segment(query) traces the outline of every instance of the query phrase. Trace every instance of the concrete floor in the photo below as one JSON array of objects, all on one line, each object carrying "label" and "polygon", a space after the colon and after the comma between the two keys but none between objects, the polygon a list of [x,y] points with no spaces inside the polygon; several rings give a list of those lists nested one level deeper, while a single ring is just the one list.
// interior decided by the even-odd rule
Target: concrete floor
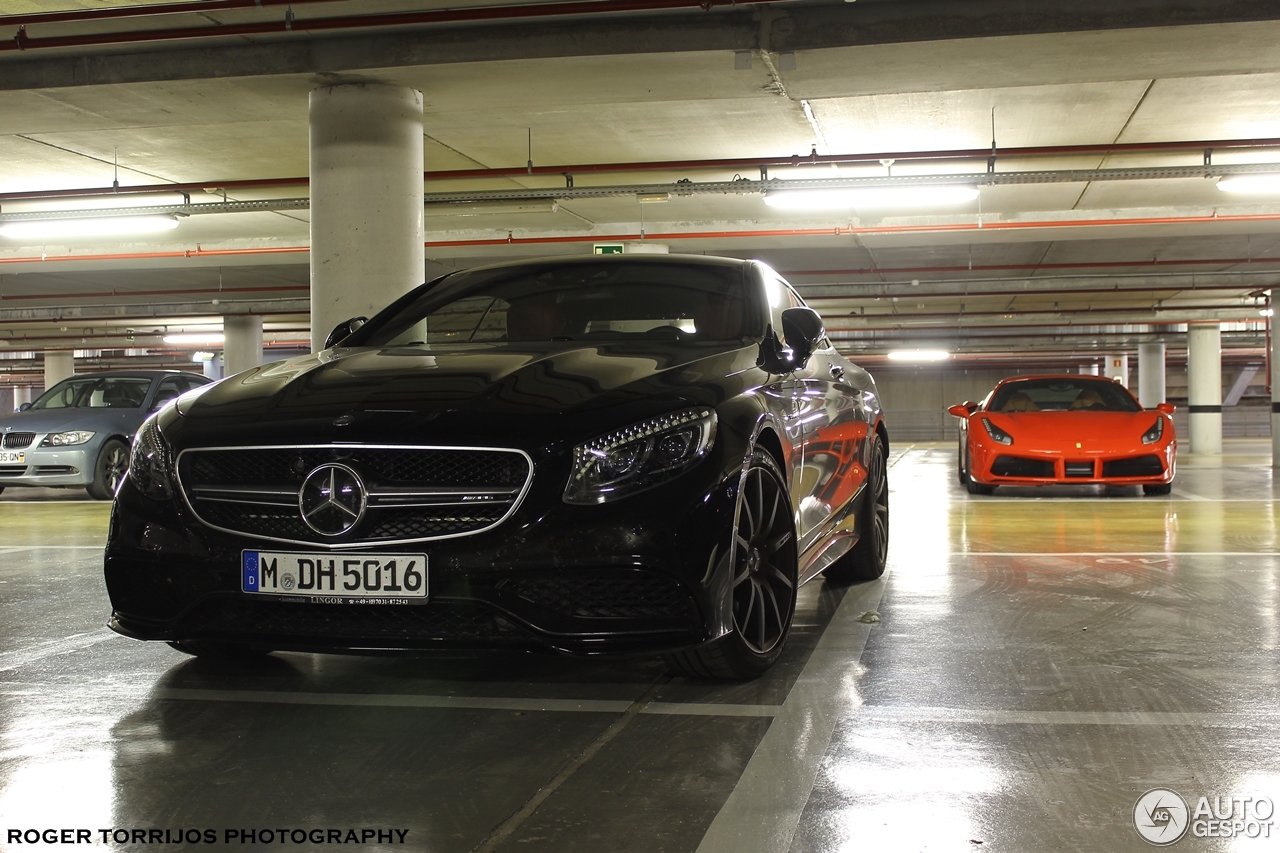
[{"label": "concrete floor", "polygon": [[[954,447],[941,444],[896,447],[891,472],[894,528],[885,579],[844,589],[816,581],[803,590],[793,639],[778,667],[757,682],[723,686],[670,677],[658,661],[583,662],[545,657],[483,656],[438,660],[278,654],[252,665],[218,665],[115,636],[101,626],[109,610],[101,578],[101,547],[109,507],[95,502],[42,502],[0,495],[0,847],[11,851],[42,847],[10,840],[10,830],[87,829],[99,849],[184,850],[178,844],[103,841],[101,829],[216,832],[216,842],[185,849],[358,849],[545,852],[654,851],[833,853],[837,851],[1133,851],[1150,849],[1134,827],[1134,803],[1151,788],[1170,788],[1196,809],[1200,797],[1249,819],[1224,798],[1280,799],[1278,491],[1266,442],[1230,442],[1222,459],[1182,458],[1173,496],[1143,499],[1136,490],[1001,490],[991,497],[970,497],[956,484]],[[1276,850],[1280,829],[1267,838],[1183,838],[1180,850]],[[335,830],[344,841],[378,829],[408,832],[331,847],[292,833]],[[249,843],[227,831],[254,830]]]}]

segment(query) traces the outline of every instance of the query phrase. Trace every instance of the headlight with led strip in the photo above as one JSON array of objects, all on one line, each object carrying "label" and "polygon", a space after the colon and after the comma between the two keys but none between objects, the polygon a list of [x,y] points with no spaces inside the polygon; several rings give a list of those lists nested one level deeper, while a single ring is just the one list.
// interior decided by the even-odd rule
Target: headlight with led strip
[{"label": "headlight with led strip", "polygon": [[601,436],[574,448],[572,471],[562,499],[569,504],[594,505],[618,499],[644,490],[669,480],[689,469],[708,453],[714,444],[717,421],[715,411],[705,408],[694,408],[671,413],[647,420]]},{"label": "headlight with led strip", "polygon": [[172,498],[174,494],[171,451],[159,428],[156,417],[150,417],[136,433],[132,448],[128,475],[145,496],[154,500],[166,500]]},{"label": "headlight with led strip", "polygon": [[1142,435],[1141,440],[1143,444],[1152,444],[1160,440],[1163,434],[1165,417],[1159,415],[1154,424]]}]

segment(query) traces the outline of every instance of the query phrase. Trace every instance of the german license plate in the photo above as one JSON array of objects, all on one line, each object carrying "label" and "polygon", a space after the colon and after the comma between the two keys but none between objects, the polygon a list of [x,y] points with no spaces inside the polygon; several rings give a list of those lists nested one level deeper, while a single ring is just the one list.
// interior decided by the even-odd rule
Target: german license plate
[{"label": "german license plate", "polygon": [[25,462],[25,451],[0,451],[0,464],[8,463],[9,464],[20,464]]},{"label": "german license plate", "polygon": [[325,554],[253,551],[242,551],[242,592],[313,603],[354,604],[421,604],[427,601],[428,589],[427,558],[426,554]]}]

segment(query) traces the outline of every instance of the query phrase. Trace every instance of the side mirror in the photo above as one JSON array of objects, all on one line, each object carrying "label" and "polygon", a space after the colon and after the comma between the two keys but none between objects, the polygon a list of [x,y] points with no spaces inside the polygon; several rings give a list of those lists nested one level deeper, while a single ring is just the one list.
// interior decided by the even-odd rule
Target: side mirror
[{"label": "side mirror", "polygon": [[772,374],[784,375],[793,371],[796,367],[795,357],[792,349],[782,344],[770,324],[766,328],[765,336],[760,345],[760,352],[756,365]]},{"label": "side mirror", "polygon": [[825,327],[819,314],[811,308],[803,307],[795,307],[784,310],[782,314],[782,323],[784,335],[792,348],[795,367],[803,367],[825,334]]},{"label": "side mirror", "polygon": [[966,418],[973,412],[964,404],[958,404],[949,407],[947,410],[949,414],[959,418]]},{"label": "side mirror", "polygon": [[1161,412],[1170,415],[1172,415],[1176,409],[1175,405],[1165,402],[1163,402],[1156,405],[1156,409]]},{"label": "side mirror", "polygon": [[327,349],[339,344],[367,322],[367,317],[359,316],[344,321],[335,326],[328,336],[325,341],[324,348]]},{"label": "side mirror", "polygon": [[32,404],[31,402],[23,402],[17,407],[16,412],[23,412],[31,408]]}]

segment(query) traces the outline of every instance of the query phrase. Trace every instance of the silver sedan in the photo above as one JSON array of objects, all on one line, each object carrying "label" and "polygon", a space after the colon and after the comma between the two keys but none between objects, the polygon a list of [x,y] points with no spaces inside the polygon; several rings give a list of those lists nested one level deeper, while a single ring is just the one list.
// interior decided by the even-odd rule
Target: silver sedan
[{"label": "silver sedan", "polygon": [[14,415],[0,418],[0,491],[10,486],[84,487],[94,499],[111,500],[128,467],[129,447],[135,432],[149,414],[185,391],[211,381],[203,376],[179,371],[145,370],[112,372],[77,376],[61,381]]}]

